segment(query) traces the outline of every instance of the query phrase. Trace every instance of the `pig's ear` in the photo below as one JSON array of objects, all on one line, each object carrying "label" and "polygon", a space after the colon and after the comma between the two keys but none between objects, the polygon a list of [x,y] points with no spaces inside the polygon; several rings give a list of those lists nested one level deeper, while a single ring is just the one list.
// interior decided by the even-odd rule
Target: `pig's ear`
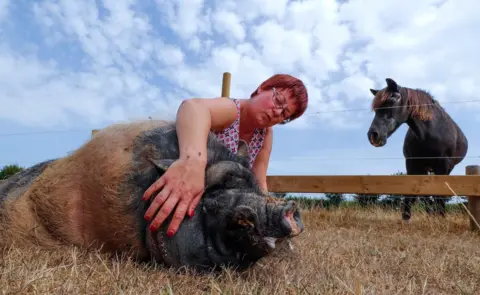
[{"label": "pig's ear", "polygon": [[149,161],[154,164],[154,166],[158,169],[160,173],[165,173],[165,172],[174,161],[177,161],[174,159],[155,159],[149,158]]},{"label": "pig's ear", "polygon": [[253,229],[257,224],[258,217],[256,213],[251,207],[243,205],[240,205],[234,209],[233,214],[232,220],[234,224],[241,227]]},{"label": "pig's ear", "polygon": [[241,157],[246,158],[248,159],[249,155],[249,148],[248,144],[245,140],[239,139],[239,141],[237,155]]},{"label": "pig's ear", "polygon": [[206,171],[206,179],[205,183],[207,188],[217,186],[223,189],[233,189],[238,188],[244,186],[249,186],[255,179],[253,174],[249,173],[247,169],[238,163],[229,161],[221,161],[210,166]]}]

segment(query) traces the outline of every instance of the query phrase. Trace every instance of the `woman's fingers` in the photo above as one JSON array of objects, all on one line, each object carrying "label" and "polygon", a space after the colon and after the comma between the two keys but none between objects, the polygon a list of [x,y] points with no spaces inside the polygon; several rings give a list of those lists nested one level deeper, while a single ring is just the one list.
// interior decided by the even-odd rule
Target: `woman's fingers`
[{"label": "woman's fingers", "polygon": [[[155,217],[152,221],[150,225],[150,230],[153,231],[157,230],[174,209],[178,201],[178,195],[175,193],[171,193],[168,197],[159,210]],[[168,232],[167,234],[170,236],[174,235],[173,234]]]},{"label": "woman's fingers", "polygon": [[144,193],[142,199],[143,201],[150,199],[150,198],[155,192],[159,190],[165,185],[166,181],[165,182],[165,177],[160,177],[157,181],[152,184]]},{"label": "woman's fingers", "polygon": [[188,214],[191,218],[194,214],[194,212],[197,206],[200,201],[203,194],[203,190],[202,190],[193,198],[189,206],[188,210]]},{"label": "woman's fingers", "polygon": [[144,217],[147,221],[151,220],[150,226],[150,230],[154,231],[159,228],[174,210],[175,211],[168,227],[167,236],[172,237],[177,231],[184,219],[186,214],[193,216],[193,213],[199,202],[204,192],[204,168],[200,165],[193,165],[182,160],[178,160],[170,166],[166,173],[146,190],[142,198],[144,200],[150,199],[154,192],[159,191],[158,195],[154,198],[146,212]]},{"label": "woman's fingers", "polygon": [[169,186],[165,186],[157,195],[153,200],[145,213],[144,217],[147,221],[151,220],[154,215],[155,215],[157,211],[167,199],[171,193]]},{"label": "woman's fingers", "polygon": [[167,232],[167,236],[170,237],[174,235],[177,231],[181,223],[185,217],[188,207],[190,201],[188,197],[183,199],[178,203],[178,204],[172,219],[169,225],[169,228]]}]

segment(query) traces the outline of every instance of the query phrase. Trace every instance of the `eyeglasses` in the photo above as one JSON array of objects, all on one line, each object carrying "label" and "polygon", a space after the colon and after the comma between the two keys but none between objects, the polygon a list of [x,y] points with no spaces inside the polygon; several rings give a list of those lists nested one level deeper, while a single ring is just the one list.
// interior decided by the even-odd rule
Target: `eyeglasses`
[{"label": "eyeglasses", "polygon": [[284,96],[280,95],[276,90],[275,87],[272,87],[273,96],[272,97],[273,102],[276,108],[281,109],[282,111],[281,115],[285,118],[280,124],[285,124],[291,121],[290,117],[287,118],[285,113],[287,110],[288,105]]}]

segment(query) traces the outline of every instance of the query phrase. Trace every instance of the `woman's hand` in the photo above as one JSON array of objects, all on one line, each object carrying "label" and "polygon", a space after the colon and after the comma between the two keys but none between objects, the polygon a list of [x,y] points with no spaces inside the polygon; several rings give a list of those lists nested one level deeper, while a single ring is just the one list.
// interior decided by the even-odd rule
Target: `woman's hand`
[{"label": "woman's hand", "polygon": [[142,199],[147,200],[157,193],[146,212],[144,217],[147,221],[151,221],[150,230],[157,230],[174,209],[176,209],[166,235],[170,237],[176,233],[187,212],[191,217],[205,189],[205,169],[207,161],[207,140],[210,130],[222,130],[233,123],[237,116],[237,108],[234,102],[225,98],[216,98],[214,99],[189,99],[182,102],[178,110],[175,125],[178,138],[179,159],[172,164],[161,177],[146,190]]},{"label": "woman's hand", "polygon": [[142,200],[148,200],[156,192],[158,192],[153,201],[147,210],[144,217],[147,221],[151,221],[150,228],[151,232],[157,230],[177,205],[176,209],[167,232],[167,236],[171,237],[175,234],[187,211],[189,216],[192,217],[195,209],[199,202],[204,191],[205,179],[205,169],[206,163],[199,159],[183,159],[181,158],[173,163],[160,178],[147,189],[144,194]]}]

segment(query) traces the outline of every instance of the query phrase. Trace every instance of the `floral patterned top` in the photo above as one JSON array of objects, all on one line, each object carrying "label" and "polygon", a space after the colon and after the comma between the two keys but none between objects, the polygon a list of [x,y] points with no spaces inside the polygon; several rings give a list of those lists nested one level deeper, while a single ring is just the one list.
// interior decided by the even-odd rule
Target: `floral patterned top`
[{"label": "floral patterned top", "polygon": [[[231,125],[220,132],[214,132],[217,139],[230,149],[233,153],[237,153],[239,140],[240,114],[240,104],[236,99],[232,99],[237,107],[237,118]],[[266,132],[266,129],[255,129],[250,143],[249,144],[249,154],[250,168],[252,167],[259,152],[263,145],[264,140]]]}]

